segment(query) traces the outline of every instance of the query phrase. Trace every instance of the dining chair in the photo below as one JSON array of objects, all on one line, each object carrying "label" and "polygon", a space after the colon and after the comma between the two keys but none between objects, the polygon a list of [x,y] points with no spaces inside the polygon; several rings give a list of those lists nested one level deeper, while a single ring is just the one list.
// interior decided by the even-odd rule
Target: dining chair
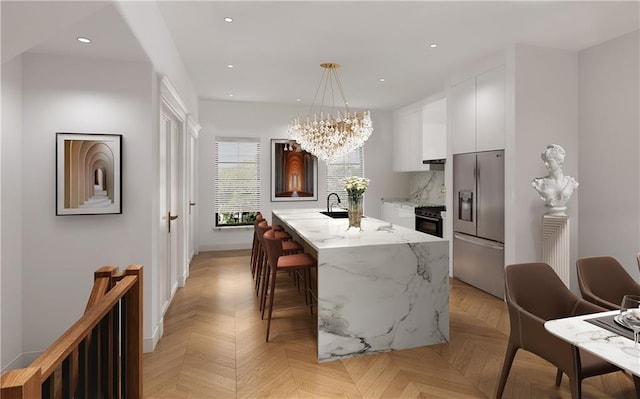
[{"label": "dining chair", "polygon": [[589,257],[581,258],[576,261],[578,284],[582,297],[586,300],[610,310],[615,310],[619,309],[623,296],[629,294],[640,295],[640,285],[634,280],[617,260],[609,256],[602,256],[600,257]]},{"label": "dining chair", "polygon": [[508,308],[511,328],[504,362],[495,398],[501,399],[507,379],[517,351],[523,349],[541,357],[557,367],[556,385],[560,386],[563,373],[568,375],[572,399],[581,398],[582,379],[621,370],[619,368],[554,336],[545,330],[544,323],[548,320],[604,311],[605,309],[582,299],[571,292],[547,263],[524,263],[507,266],[505,272],[505,298]]},{"label": "dining chair", "polygon": [[[284,254],[283,241],[277,237],[276,232],[269,230],[264,233],[263,237],[268,259],[264,283],[265,290],[263,298],[264,302],[263,311],[263,316],[266,308],[267,316],[267,322],[266,341],[268,342],[269,338],[272,315],[274,308],[274,298],[276,294],[276,278],[279,271],[292,271],[300,274],[304,284],[304,290],[305,304],[299,306],[313,307],[313,302],[311,297],[310,274],[310,269],[317,266],[316,260],[310,255],[306,253],[299,253],[288,255]],[[266,301],[268,297],[268,309]]]}]

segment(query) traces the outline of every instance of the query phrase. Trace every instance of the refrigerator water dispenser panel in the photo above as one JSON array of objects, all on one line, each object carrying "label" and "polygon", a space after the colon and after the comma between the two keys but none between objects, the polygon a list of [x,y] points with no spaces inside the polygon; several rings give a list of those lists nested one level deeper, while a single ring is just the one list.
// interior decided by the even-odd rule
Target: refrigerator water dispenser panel
[{"label": "refrigerator water dispenser panel", "polygon": [[473,221],[473,191],[469,190],[460,190],[458,193],[458,203],[459,207],[458,212],[458,219],[466,221]]}]

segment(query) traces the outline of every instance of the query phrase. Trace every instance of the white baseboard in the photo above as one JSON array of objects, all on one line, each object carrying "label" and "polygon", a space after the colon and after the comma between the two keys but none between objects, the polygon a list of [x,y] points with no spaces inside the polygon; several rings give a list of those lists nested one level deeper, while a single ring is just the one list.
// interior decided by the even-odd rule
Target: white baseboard
[{"label": "white baseboard", "polygon": [[218,251],[233,250],[242,250],[251,249],[251,244],[253,243],[249,243],[247,244],[240,245],[236,244],[225,244],[221,245],[203,246],[199,248],[199,253],[202,252]]},{"label": "white baseboard", "polygon": [[143,343],[143,353],[149,353],[154,351],[157,344],[159,340],[163,334],[163,323],[164,319],[162,318],[156,326],[153,333],[151,337],[144,338]]}]

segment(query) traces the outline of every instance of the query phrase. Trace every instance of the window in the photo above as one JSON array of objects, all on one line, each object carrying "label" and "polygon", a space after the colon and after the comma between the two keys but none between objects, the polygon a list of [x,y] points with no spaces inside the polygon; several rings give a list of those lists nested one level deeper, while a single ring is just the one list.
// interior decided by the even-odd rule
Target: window
[{"label": "window", "polygon": [[[344,189],[342,179],[351,176],[359,176],[364,177],[364,152],[363,147],[360,147],[344,156],[344,157],[327,164],[327,194],[334,192],[340,196],[341,200],[345,200],[347,198],[347,194]],[[347,207],[345,202],[342,206]]]},{"label": "window", "polygon": [[215,198],[216,202],[215,209],[216,227],[252,225],[255,219],[260,203],[260,172],[259,168],[260,152],[260,139],[248,138],[226,138],[218,137],[216,141],[216,191]]}]

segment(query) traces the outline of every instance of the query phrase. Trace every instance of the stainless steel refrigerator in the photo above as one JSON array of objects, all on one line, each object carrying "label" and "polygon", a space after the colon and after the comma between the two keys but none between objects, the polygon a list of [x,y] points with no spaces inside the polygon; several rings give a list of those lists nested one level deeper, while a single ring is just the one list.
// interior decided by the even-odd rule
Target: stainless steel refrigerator
[{"label": "stainless steel refrigerator", "polygon": [[450,214],[453,218],[453,273],[454,277],[500,298],[504,298],[504,150],[459,154],[453,155],[453,185],[454,189],[453,210]]}]

